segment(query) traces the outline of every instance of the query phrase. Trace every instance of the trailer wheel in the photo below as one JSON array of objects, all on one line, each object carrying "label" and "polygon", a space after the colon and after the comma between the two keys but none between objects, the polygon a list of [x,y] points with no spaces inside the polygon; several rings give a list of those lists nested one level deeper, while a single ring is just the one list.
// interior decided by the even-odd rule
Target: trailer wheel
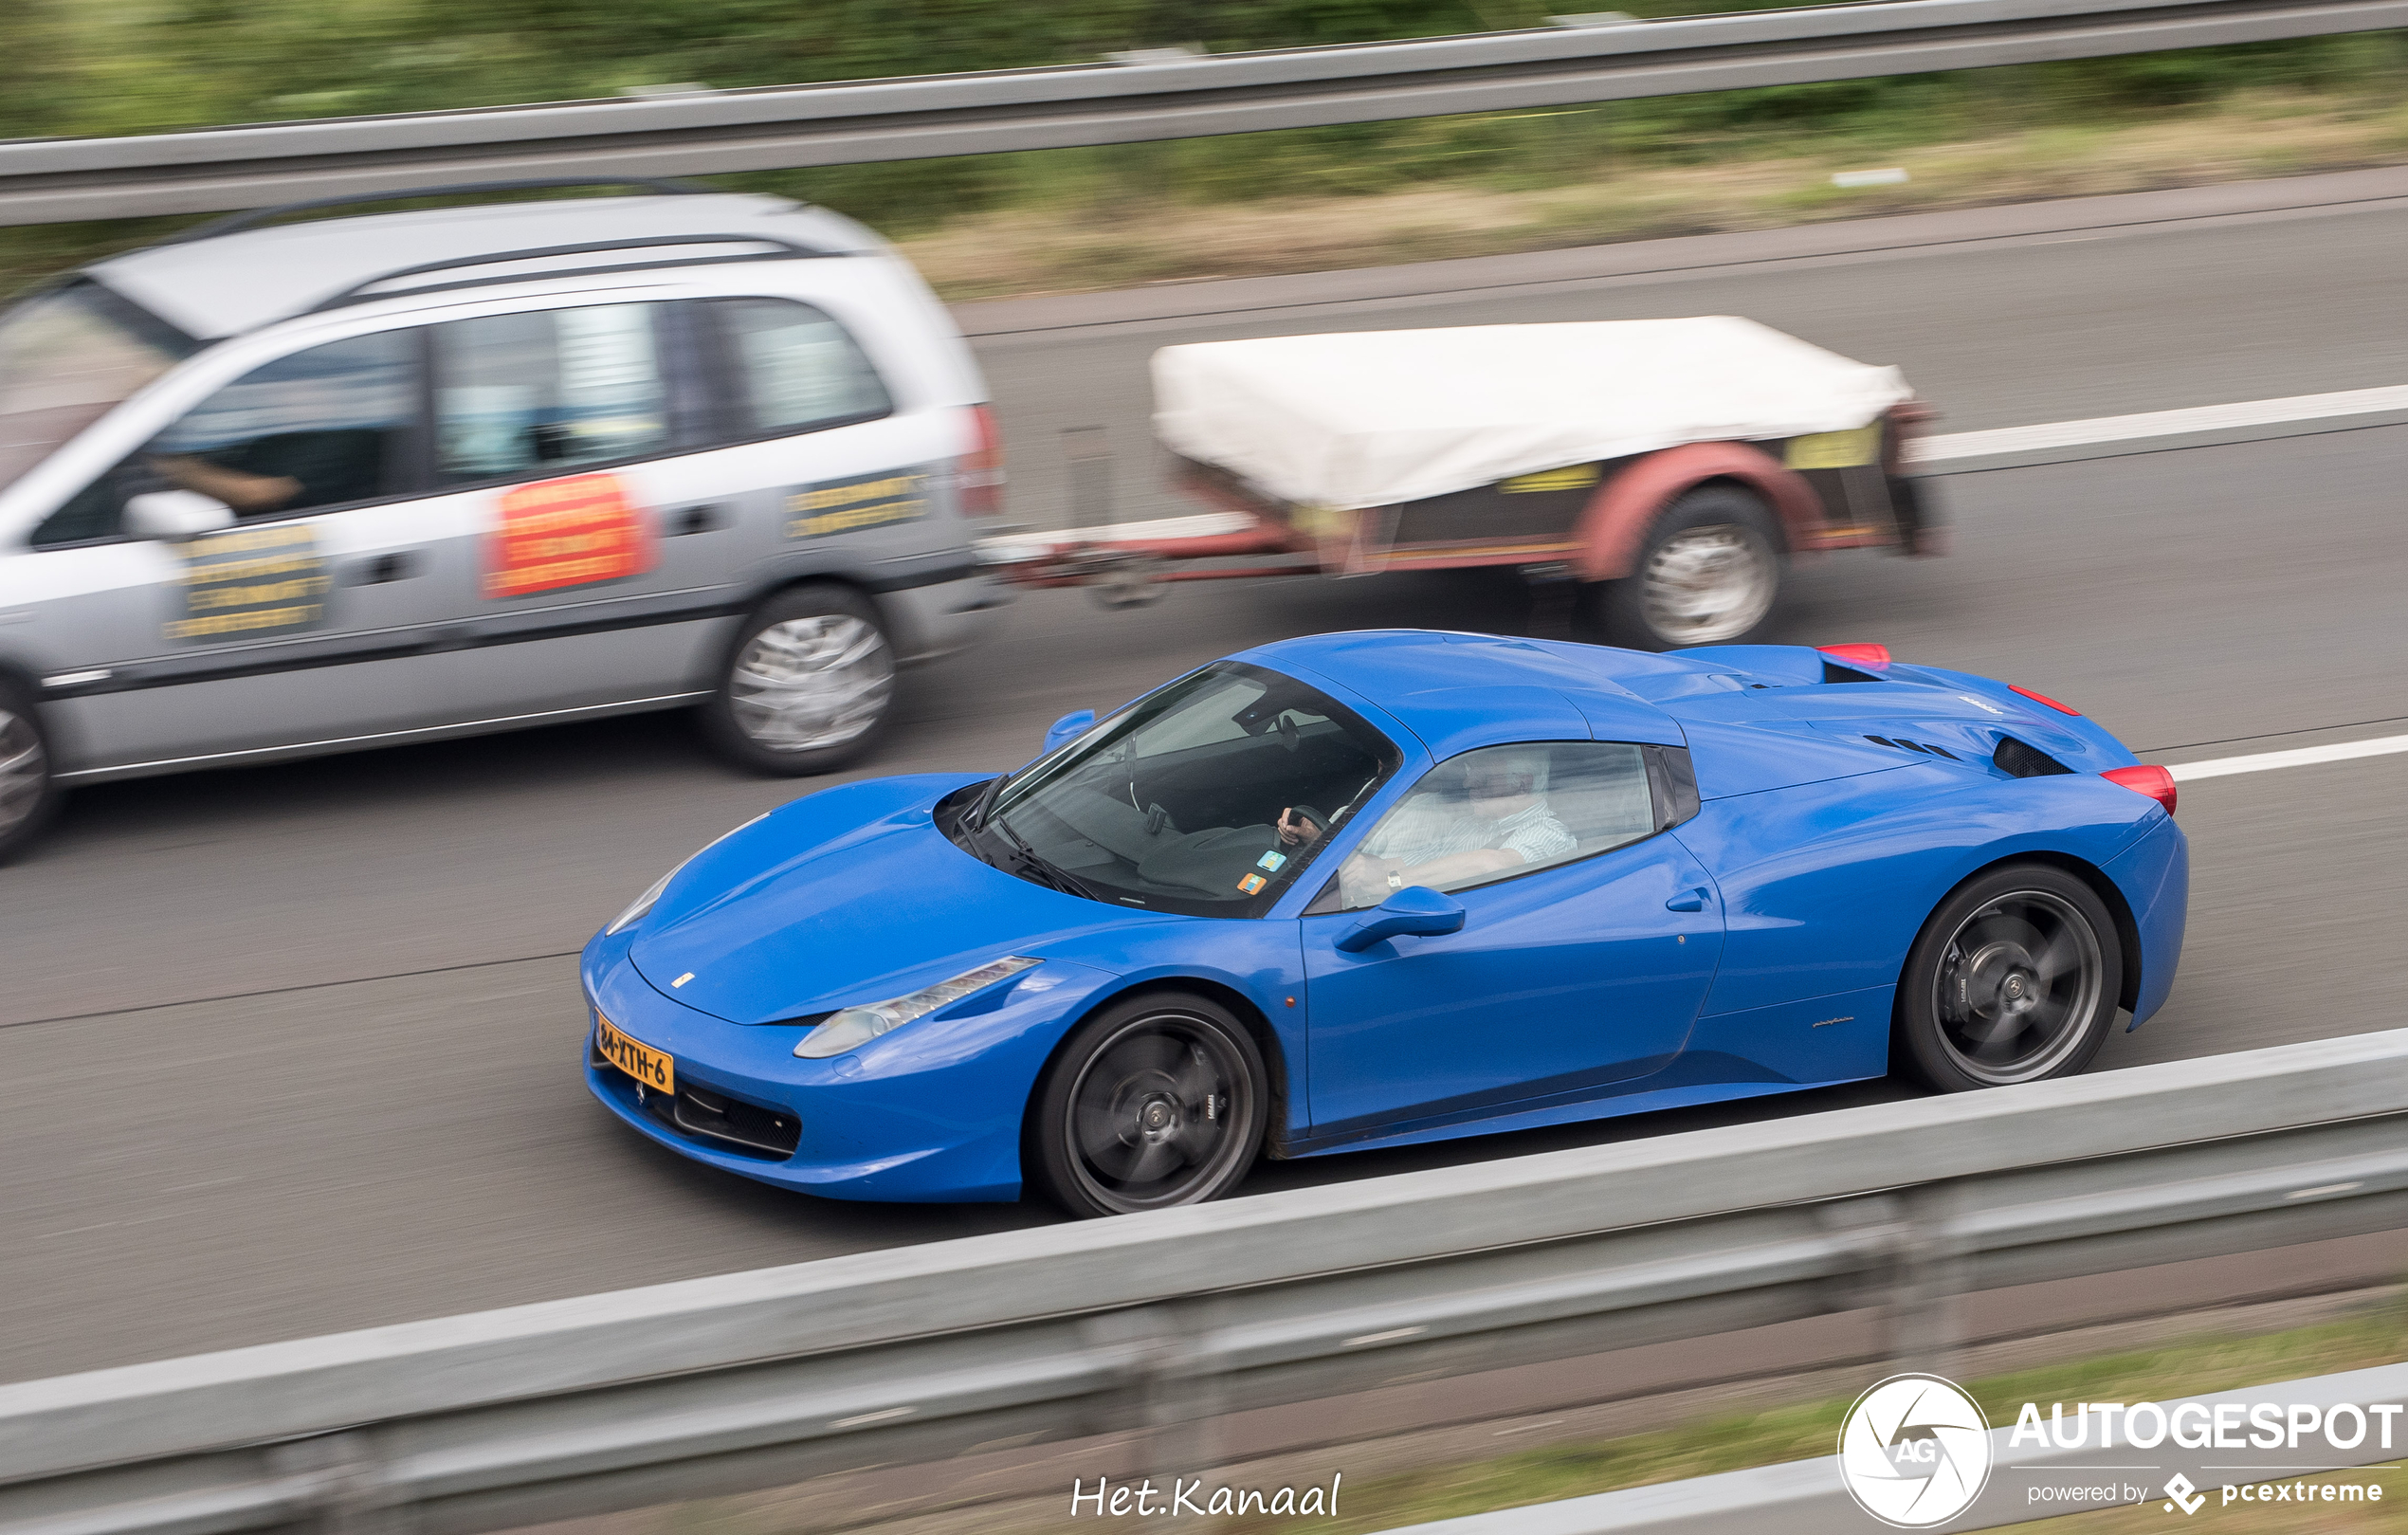
[{"label": "trailer wheel", "polygon": [[1756,495],[1734,485],[1719,484],[1696,487],[1674,499],[1650,527],[1629,577],[1593,585],[1582,595],[1583,625],[1604,643],[1651,650],[1737,642],[1755,630],[1773,611],[1782,573],[1781,540],[1771,513]]}]

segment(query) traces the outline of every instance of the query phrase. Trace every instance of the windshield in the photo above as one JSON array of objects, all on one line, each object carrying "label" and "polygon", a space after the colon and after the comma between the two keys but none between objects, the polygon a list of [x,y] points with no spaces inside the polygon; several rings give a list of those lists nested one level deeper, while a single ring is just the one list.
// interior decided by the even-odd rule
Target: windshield
[{"label": "windshield", "polygon": [[4,490],[86,427],[196,349],[191,339],[88,280],[37,296],[0,314],[0,490]]},{"label": "windshield", "polygon": [[1396,747],[1353,712],[1304,684],[1261,667],[1223,662],[1153,693],[1005,787],[983,824],[1008,850],[1032,856],[1103,901],[1200,915],[1249,916],[1261,912],[1301,875],[1334,833],[1400,762]]}]

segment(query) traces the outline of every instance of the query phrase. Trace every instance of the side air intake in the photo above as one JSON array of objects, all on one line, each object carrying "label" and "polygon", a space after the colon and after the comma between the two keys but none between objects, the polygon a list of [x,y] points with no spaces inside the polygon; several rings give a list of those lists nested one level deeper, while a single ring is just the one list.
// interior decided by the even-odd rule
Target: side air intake
[{"label": "side air intake", "polygon": [[2011,736],[2002,736],[1993,756],[1993,762],[1999,770],[2018,778],[2071,774],[2073,770],[2044,753]]}]

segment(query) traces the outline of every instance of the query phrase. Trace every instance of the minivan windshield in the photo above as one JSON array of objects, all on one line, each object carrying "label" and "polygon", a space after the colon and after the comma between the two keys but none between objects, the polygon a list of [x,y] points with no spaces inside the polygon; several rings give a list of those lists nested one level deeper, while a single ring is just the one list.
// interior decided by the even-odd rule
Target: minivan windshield
[{"label": "minivan windshield", "polygon": [[0,490],[5,490],[90,424],[197,349],[196,342],[87,279],[37,296],[0,313]]},{"label": "minivan windshield", "polygon": [[1159,689],[1004,785],[977,829],[993,860],[1046,883],[1115,904],[1204,915],[1239,917],[1258,914],[1311,866],[1322,850],[1401,761],[1397,748],[1351,710],[1300,681],[1259,667],[1224,661]]}]

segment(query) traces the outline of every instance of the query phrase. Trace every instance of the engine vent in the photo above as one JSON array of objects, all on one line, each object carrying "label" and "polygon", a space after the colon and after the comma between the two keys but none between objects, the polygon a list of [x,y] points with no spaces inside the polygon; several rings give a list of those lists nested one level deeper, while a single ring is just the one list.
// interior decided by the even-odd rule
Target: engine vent
[{"label": "engine vent", "polygon": [[2046,754],[2013,737],[2001,735],[1992,759],[1994,766],[2017,778],[2071,774],[2073,770]]},{"label": "engine vent", "polygon": [[1962,760],[1956,754],[1936,744],[1919,742],[1901,738],[1888,738],[1878,736],[1869,735],[1864,738],[1873,743],[1897,749],[1938,757],[1954,761]]},{"label": "engine vent", "polygon": [[1874,683],[1886,680],[1870,673],[1825,659],[1822,663],[1822,682],[1826,684]]}]

